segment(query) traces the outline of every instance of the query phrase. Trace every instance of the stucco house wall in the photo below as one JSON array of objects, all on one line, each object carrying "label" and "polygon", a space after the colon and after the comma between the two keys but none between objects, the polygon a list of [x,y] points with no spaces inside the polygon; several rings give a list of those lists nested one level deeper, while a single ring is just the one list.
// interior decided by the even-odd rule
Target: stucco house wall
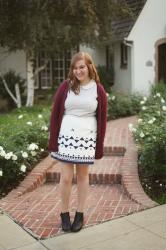
[{"label": "stucco house wall", "polygon": [[132,53],[133,69],[132,92],[138,91],[148,95],[151,86],[155,83],[155,69],[156,65],[155,56],[156,51],[155,50],[155,43],[162,38],[166,37],[166,0],[148,0],[145,5],[143,9],[131,31],[126,40],[133,41]]},{"label": "stucco house wall", "polygon": [[101,47],[103,48],[99,47],[92,48],[85,46],[81,45],[80,47],[80,51],[84,51],[90,54],[93,59],[94,62],[96,66],[101,65],[101,66],[106,65],[106,53],[105,48]]},{"label": "stucco house wall", "polygon": [[3,48],[0,48],[0,69],[1,73],[5,73],[11,69],[15,71],[20,74],[21,77],[26,78],[26,56],[24,52],[25,51],[20,51],[20,50],[15,52],[9,53],[5,52],[8,51]]},{"label": "stucco house wall", "polygon": [[117,91],[125,93],[131,93],[131,81],[132,83],[131,74],[131,49],[132,48],[128,47],[128,63],[127,68],[121,68],[121,62],[120,57],[121,59],[120,50],[120,43],[115,43],[113,49],[114,47],[114,73],[115,71],[114,81],[115,85],[114,83],[113,89],[114,89]]},{"label": "stucco house wall", "polygon": [[[114,41],[114,89],[127,93],[132,93],[139,92],[143,94],[148,95],[153,84],[157,83],[158,75],[159,62],[158,61],[158,45],[166,42],[166,17],[165,13],[166,7],[166,0],[147,0],[142,8],[138,14],[136,21],[130,26],[131,23],[126,23],[121,20],[117,25],[114,31],[116,35],[116,28],[117,30],[117,34],[123,34],[119,39]],[[120,64],[120,55],[121,51],[120,47],[120,43],[125,43],[128,47],[128,64],[126,68],[122,68]],[[139,4],[142,4],[140,0]],[[165,66],[163,64],[162,68]]]}]

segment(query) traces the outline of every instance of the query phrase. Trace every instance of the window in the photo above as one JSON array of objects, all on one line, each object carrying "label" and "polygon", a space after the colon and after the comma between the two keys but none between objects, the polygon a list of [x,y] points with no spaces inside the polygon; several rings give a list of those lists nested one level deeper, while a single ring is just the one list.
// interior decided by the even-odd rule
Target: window
[{"label": "window", "polygon": [[121,43],[120,51],[120,55],[121,59],[120,57],[121,63],[121,68],[127,68],[128,60],[128,53],[127,46],[123,43]]},{"label": "window", "polygon": [[[41,71],[39,72],[36,83],[35,84],[35,88],[43,89],[50,88],[52,87],[53,83],[59,84],[61,82],[66,78],[70,65],[70,62],[72,54],[71,51],[68,51],[61,54],[59,54],[49,60],[46,67]],[[48,59],[47,54],[46,52],[41,52],[38,56],[36,62],[36,66],[39,67],[40,67],[46,63]]]}]

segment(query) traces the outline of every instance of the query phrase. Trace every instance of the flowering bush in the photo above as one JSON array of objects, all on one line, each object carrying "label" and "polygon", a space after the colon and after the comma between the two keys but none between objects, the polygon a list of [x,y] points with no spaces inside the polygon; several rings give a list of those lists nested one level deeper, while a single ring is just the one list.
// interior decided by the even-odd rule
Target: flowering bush
[{"label": "flowering bush", "polygon": [[112,119],[116,119],[116,118],[129,116],[138,114],[138,113],[140,110],[141,106],[140,102],[142,98],[143,97],[138,94],[128,95],[117,94],[119,93],[116,93],[112,92],[108,94],[108,120]]},{"label": "flowering bush", "polygon": [[138,124],[135,128],[132,123],[129,126],[129,128],[133,133],[136,143],[138,147],[139,157],[139,174],[142,185],[145,191],[152,199],[157,201],[160,204],[166,204],[166,85],[157,84],[156,87],[152,88],[151,94],[148,98],[146,97],[143,98],[140,103],[142,107],[141,106],[141,111],[139,114]]},{"label": "flowering bush", "polygon": [[0,119],[0,190],[2,193],[4,189],[5,190],[18,184],[18,183],[33,167],[39,160],[43,154],[46,155],[46,151],[48,136],[48,122],[50,113],[48,109],[44,109],[40,108],[36,109],[34,108],[30,109],[22,108],[23,109],[18,109],[8,115],[2,115]]},{"label": "flowering bush", "polygon": [[148,98],[145,96],[141,102],[142,108],[140,114],[139,113],[138,125],[135,129],[131,123],[129,126],[129,128],[133,133],[136,143],[137,143],[140,157],[139,158],[139,163],[146,176],[152,176],[156,178],[156,176],[161,176],[166,177],[166,101],[160,93],[156,93],[155,95],[152,95]]}]

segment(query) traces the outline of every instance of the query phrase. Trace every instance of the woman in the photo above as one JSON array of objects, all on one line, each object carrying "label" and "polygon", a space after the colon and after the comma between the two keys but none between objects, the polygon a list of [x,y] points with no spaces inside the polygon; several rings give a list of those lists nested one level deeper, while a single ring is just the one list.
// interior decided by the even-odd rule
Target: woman
[{"label": "woman", "polygon": [[[99,82],[99,77],[97,71],[90,55],[84,52],[79,52],[74,55],[72,59],[68,76],[68,80],[65,80],[59,87],[55,95],[51,117],[50,127],[49,150],[51,152],[51,156],[61,162],[61,178],[60,182],[61,202],[61,211],[62,229],[65,231],[70,231],[77,232],[82,228],[84,219],[83,213],[89,185],[89,181],[88,166],[94,163],[94,159],[100,159],[103,155],[103,145],[106,127],[107,101],[105,90]],[[76,167],[78,199],[78,205],[74,220],[71,226],[69,211],[69,200],[71,192],[73,174],[74,170],[74,163]]]}]

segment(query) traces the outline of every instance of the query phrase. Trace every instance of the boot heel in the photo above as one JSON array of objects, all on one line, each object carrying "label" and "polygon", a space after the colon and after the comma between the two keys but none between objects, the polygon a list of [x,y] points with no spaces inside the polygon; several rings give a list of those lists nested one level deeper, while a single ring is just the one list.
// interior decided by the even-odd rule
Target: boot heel
[{"label": "boot heel", "polygon": [[77,232],[81,230],[83,226],[84,218],[84,217],[82,212],[78,212],[76,211],[75,217],[73,223],[71,227],[71,231],[73,232]]}]

